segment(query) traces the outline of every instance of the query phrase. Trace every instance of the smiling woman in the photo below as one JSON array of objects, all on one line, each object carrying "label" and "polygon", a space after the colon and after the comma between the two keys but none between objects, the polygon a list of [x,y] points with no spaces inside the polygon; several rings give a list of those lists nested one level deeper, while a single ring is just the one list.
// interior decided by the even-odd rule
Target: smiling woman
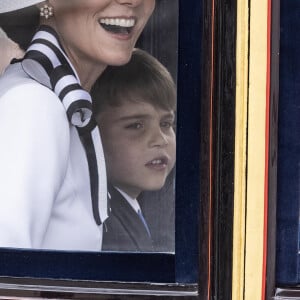
[{"label": "smiling woman", "polygon": [[[87,250],[100,251],[102,246],[103,223],[108,217],[106,177],[106,171],[101,139],[92,114],[92,100],[89,92],[93,84],[109,64],[118,66],[128,62],[138,38],[152,13],[155,5],[155,0],[89,0],[9,1],[1,0],[0,5],[0,19],[10,20],[7,25],[17,22],[20,28],[28,28],[24,24],[31,23],[29,35],[33,37],[28,47],[25,42],[26,50],[23,61],[15,61],[9,66],[0,80],[0,139],[7,142],[0,150],[0,190],[1,198],[8,200],[0,204],[0,247],[74,250]],[[41,12],[38,17],[39,8]]]},{"label": "smiling woman", "polygon": [[[44,19],[41,23],[53,27],[60,38],[63,47],[76,70],[80,70],[79,75],[83,87],[89,90],[97,77],[100,75],[107,65],[121,65],[127,63],[131,56],[132,50],[136,43],[150,15],[152,14],[155,4],[155,0],[142,0],[122,1],[100,1],[90,0],[86,1],[76,0],[70,1],[53,1],[52,5],[55,14],[53,18]],[[127,22],[133,25],[128,31]],[[108,23],[107,25],[103,26],[104,23]]]}]

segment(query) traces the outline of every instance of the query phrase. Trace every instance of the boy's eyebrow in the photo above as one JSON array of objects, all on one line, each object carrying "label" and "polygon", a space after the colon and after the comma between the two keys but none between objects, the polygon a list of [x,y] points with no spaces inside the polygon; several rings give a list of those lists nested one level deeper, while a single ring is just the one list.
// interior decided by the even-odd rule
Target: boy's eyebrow
[{"label": "boy's eyebrow", "polygon": [[[119,121],[125,121],[133,119],[141,119],[150,118],[152,117],[148,114],[142,114],[138,113],[136,114],[128,115],[120,117],[118,120]],[[174,113],[170,112],[168,112],[161,117],[166,118],[175,118],[175,117]]]},{"label": "boy's eyebrow", "polygon": [[147,114],[131,114],[133,115],[128,115],[120,117],[118,120],[120,121],[124,121],[132,119],[140,119],[149,117],[149,115]]},{"label": "boy's eyebrow", "polygon": [[171,118],[175,118],[175,113],[173,112],[169,112],[167,113],[162,117],[166,118],[164,117]]}]

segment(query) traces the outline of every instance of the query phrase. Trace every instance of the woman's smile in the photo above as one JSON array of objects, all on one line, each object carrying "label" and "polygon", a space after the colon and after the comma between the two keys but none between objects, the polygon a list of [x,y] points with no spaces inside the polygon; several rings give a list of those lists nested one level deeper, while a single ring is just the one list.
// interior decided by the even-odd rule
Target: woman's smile
[{"label": "woman's smile", "polygon": [[99,22],[103,29],[109,32],[109,33],[125,35],[129,35],[136,23],[136,22],[135,18],[101,18]]}]

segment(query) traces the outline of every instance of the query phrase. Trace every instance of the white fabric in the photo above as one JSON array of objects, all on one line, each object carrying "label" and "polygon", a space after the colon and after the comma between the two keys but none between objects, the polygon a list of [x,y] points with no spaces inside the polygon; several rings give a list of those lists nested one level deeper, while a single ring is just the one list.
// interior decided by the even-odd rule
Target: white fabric
[{"label": "white fabric", "polygon": [[52,64],[52,67],[55,68],[61,64],[54,51],[49,47],[44,45],[38,44],[33,44],[26,50],[29,51],[33,51],[37,50],[38,51],[42,51],[49,59]]},{"label": "white fabric", "polygon": [[[86,156],[77,131],[74,126],[69,125],[64,106],[54,93],[49,89],[28,78],[23,71],[20,64],[16,64],[9,67],[5,74],[0,79],[0,168],[0,247],[30,248],[68,250],[91,250],[100,251],[102,242],[102,226],[97,226],[93,217],[90,190],[89,174]],[[105,176],[105,166],[99,172],[99,176]]]},{"label": "white fabric", "polygon": [[78,81],[75,77],[71,75],[67,75],[67,76],[62,77],[57,83],[54,89],[54,90],[57,95],[61,93],[61,91],[65,88],[67,84],[77,84],[78,82]]},{"label": "white fabric", "polygon": [[100,133],[99,127],[96,127],[91,133],[95,149],[97,150],[96,155],[97,163],[100,168],[98,168],[99,182],[98,188],[99,192],[98,191],[99,197],[99,211],[100,219],[104,222],[108,217],[107,195],[107,184],[106,167],[103,148]]},{"label": "white fabric", "polygon": [[44,1],[38,0],[0,0],[0,13],[8,12],[20,9],[27,7],[43,2]]},{"label": "white fabric", "polygon": [[[91,105],[92,101],[90,94],[82,88],[78,74],[74,72],[76,78],[72,75],[76,81],[76,88],[72,87],[74,80],[70,78],[70,70],[64,65],[67,63],[70,68],[74,68],[71,63],[60,46],[54,29],[45,25],[40,27],[38,31],[33,38],[37,43],[32,44],[26,52],[23,60],[21,64],[24,71],[32,78],[56,92],[55,86],[61,81],[61,76],[66,79],[65,84],[65,88],[71,88],[67,94],[62,98],[60,94],[56,93],[57,97],[61,100],[66,110],[66,113],[71,124],[79,128],[83,128],[90,123],[92,115]],[[107,187],[105,174],[101,174],[101,170],[105,169],[104,154],[101,142],[99,129],[95,126],[90,133],[86,133],[91,135],[92,141],[87,142],[87,136],[81,135],[87,143],[84,147],[88,159],[88,163],[90,171],[90,176],[93,180],[91,184],[93,190],[92,197],[92,203],[95,222],[98,224],[103,223],[107,217]],[[60,71],[59,77],[51,67],[43,64],[43,60],[35,55],[32,56],[31,50],[34,50],[42,56],[46,56],[51,62],[53,68],[58,68],[64,66]],[[94,188],[98,188],[96,192],[94,194]],[[39,43],[35,40],[39,38]],[[62,60],[61,56],[65,57]]]}]

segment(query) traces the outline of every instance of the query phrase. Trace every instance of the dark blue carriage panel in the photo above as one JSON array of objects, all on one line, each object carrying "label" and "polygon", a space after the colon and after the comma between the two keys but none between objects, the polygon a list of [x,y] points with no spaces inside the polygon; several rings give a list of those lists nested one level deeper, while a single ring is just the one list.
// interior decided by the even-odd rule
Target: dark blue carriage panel
[{"label": "dark blue carriage panel", "polygon": [[276,264],[276,276],[277,284],[282,285],[294,285],[300,283],[299,262],[299,213],[300,191],[300,38],[299,34],[300,26],[300,1],[284,0],[281,4],[280,60],[279,113],[278,123],[279,127],[278,138],[278,176],[277,191],[278,195],[277,210],[277,229]]}]

